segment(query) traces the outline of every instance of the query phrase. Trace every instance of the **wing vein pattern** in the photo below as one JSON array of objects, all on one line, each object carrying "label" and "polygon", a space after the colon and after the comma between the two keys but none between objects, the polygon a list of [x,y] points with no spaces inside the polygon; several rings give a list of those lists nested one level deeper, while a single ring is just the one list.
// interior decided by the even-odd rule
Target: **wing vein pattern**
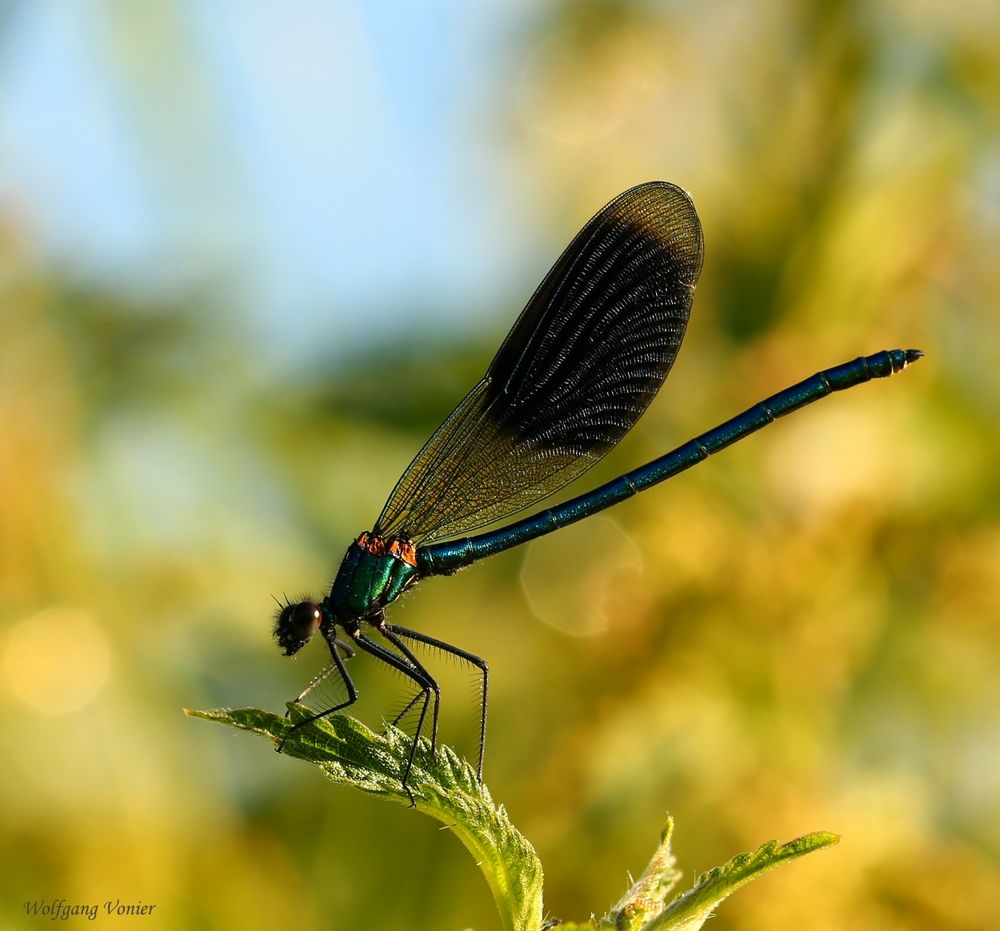
[{"label": "wing vein pattern", "polygon": [[551,494],[590,468],[630,430],[653,398],[669,373],[685,331],[704,252],[701,226],[691,200],[683,190],[666,182],[649,182],[624,192],[595,215],[572,241],[530,299],[481,380],[427,442],[395,486],[374,529],[385,536],[406,536],[418,544],[463,534],[510,515]]}]

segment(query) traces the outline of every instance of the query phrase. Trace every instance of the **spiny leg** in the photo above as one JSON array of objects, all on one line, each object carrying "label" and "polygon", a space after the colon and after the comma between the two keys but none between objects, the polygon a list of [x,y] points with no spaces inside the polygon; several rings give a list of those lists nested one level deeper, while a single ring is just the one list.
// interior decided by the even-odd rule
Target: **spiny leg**
[{"label": "spiny leg", "polygon": [[[351,705],[357,700],[358,692],[345,666],[345,660],[340,657],[339,649],[344,647],[348,659],[354,655],[354,651],[347,645],[334,638],[328,642],[334,663],[314,678],[294,701],[298,702],[329,676],[335,668],[338,672],[348,692],[348,696],[346,700],[326,710],[316,713],[292,725],[282,738],[276,748],[277,752],[281,752],[289,736],[304,726]],[[290,713],[286,709],[286,717]]]},{"label": "spiny leg", "polygon": [[411,805],[415,807],[415,799],[407,784],[414,761],[432,690],[437,688],[436,683],[418,666],[410,665],[406,659],[399,656],[362,634],[359,629],[348,631],[359,648],[401,672],[415,682],[421,688],[423,701],[410,754],[402,776],[402,787],[410,799]]},{"label": "spiny leg", "polygon": [[334,637],[334,642],[335,646],[341,649],[345,654],[345,659],[348,660],[354,657],[355,652],[351,645],[337,637]]},{"label": "spiny leg", "polygon": [[413,630],[386,623],[382,627],[400,637],[414,640],[427,645],[441,649],[478,668],[482,674],[481,713],[479,751],[477,774],[481,783],[484,759],[488,696],[488,680],[489,676],[488,663],[483,658],[445,642]]},{"label": "spiny leg", "polygon": [[[335,670],[339,671],[337,663],[335,661],[315,676],[291,703],[299,703],[313,690],[330,676]],[[351,646],[338,638],[334,638],[331,650],[338,648],[345,654],[343,660],[349,660],[354,657],[355,652]],[[285,717],[289,716],[290,711],[286,708]]]},{"label": "spiny leg", "polygon": [[[436,748],[440,703],[440,690],[436,681],[408,647],[400,639],[396,634],[397,629],[388,623],[383,621],[377,628],[381,634],[397,648],[415,668],[425,676],[433,692],[432,730],[431,745],[432,755],[436,754]],[[415,702],[411,701],[404,712],[408,711]]]},{"label": "spiny leg", "polygon": [[421,697],[422,693],[418,691],[406,704],[398,714],[393,719],[390,723],[392,727],[397,727],[416,704]]},{"label": "spiny leg", "polygon": [[[322,671],[315,675],[301,692],[287,704],[296,704],[301,703],[304,698],[330,676],[333,672],[338,671],[336,663],[329,663]],[[286,705],[285,718],[289,717],[290,713],[290,709]]]}]

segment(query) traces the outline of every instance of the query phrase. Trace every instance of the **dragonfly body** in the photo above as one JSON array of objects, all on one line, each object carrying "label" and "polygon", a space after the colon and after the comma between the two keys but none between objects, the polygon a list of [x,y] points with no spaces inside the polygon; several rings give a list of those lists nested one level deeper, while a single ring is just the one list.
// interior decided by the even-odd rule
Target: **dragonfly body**
[{"label": "dragonfly body", "polygon": [[430,645],[478,668],[482,684],[479,771],[482,775],[489,671],[484,659],[426,634],[389,623],[385,608],[425,576],[446,574],[605,509],[688,468],[778,418],[831,393],[898,372],[923,354],[916,350],[887,350],[824,370],[776,394],[678,448],[587,493],[491,531],[472,533],[521,511],[568,484],[610,451],[638,420],[670,371],[684,334],[702,262],[703,233],[690,196],[673,184],[653,182],[629,189],[600,210],[570,243],[528,302],[482,378],[423,447],[397,483],[372,530],[361,534],[349,547],[328,597],[281,606],[273,632],[287,655],[294,654],[319,630],[329,648],[333,663],[304,689],[297,701],[334,673],[347,689],[347,699],[295,724],[296,728],[353,704],[358,693],[345,664],[359,649],[399,671],[417,687],[417,693],[396,720],[415,709],[419,715],[413,749],[401,779],[405,789],[419,738],[430,710],[432,750],[436,744],[440,691],[433,677],[411,648],[416,644]]},{"label": "dragonfly body", "polygon": [[716,452],[771,423],[776,419],[835,391],[844,390],[867,381],[897,373],[922,355],[919,351],[894,349],[880,352],[821,372],[757,404],[739,415],[670,452],[591,491],[493,532],[417,549],[417,566],[421,575],[450,574],[481,559],[554,531],[614,505],[697,464]]},{"label": "dragonfly body", "polygon": [[388,605],[419,580],[413,543],[396,539],[386,539],[374,533],[362,533],[349,548],[341,564],[329,596],[323,602],[332,620],[344,624],[357,619],[366,619],[379,616]]}]

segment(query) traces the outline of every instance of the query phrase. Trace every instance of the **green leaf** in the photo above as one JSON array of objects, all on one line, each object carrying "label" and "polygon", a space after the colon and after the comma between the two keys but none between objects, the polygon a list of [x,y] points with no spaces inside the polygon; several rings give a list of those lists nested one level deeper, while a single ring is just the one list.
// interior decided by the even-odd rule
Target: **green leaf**
[{"label": "green leaf", "polygon": [[643,931],[667,931],[693,931],[700,928],[722,900],[738,888],[784,862],[795,859],[815,850],[836,844],[840,836],[825,832],[814,832],[779,846],[775,840],[765,843],[756,852],[740,854],[723,866],[713,869],[702,875],[691,889],[677,896],[661,914],[643,927]]},{"label": "green leaf", "polygon": [[[532,847],[511,823],[503,807],[496,805],[470,765],[445,745],[433,756],[427,740],[419,741],[409,781],[413,806],[446,825],[473,855],[493,893],[505,931],[539,931],[546,926],[568,931],[697,931],[722,901],[739,887],[780,864],[838,842],[837,834],[814,832],[780,846],[773,841],[702,875],[691,889],[664,903],[680,878],[671,849],[672,819],[668,819],[656,850],[642,875],[602,920],[542,924],[542,868]],[[391,726],[380,736],[349,716],[321,719],[293,731],[292,726],[310,713],[303,706],[291,705],[289,719],[256,709],[187,711],[188,715],[212,720],[265,736],[277,746],[284,739],[283,753],[315,763],[333,781],[411,807],[411,800],[400,783],[412,746],[411,737]]]},{"label": "green leaf", "polygon": [[667,823],[660,836],[660,842],[644,872],[623,897],[612,908],[599,927],[613,928],[617,931],[639,931],[647,926],[649,920],[658,916],[663,910],[667,897],[681,877],[681,872],[676,869],[676,860],[671,849],[671,838],[673,830],[673,819],[668,817]]},{"label": "green leaf", "polygon": [[669,818],[659,844],[643,874],[600,922],[560,923],[554,926],[555,931],[695,931],[703,926],[720,902],[736,889],[770,869],[817,849],[837,843],[837,835],[822,832],[810,834],[780,846],[774,841],[765,844],[754,853],[738,855],[725,865],[703,874],[691,889],[677,896],[666,906],[666,898],[681,876],[676,867],[670,844],[673,827],[673,820]]},{"label": "green leaf", "polygon": [[[470,851],[493,893],[505,931],[539,931],[542,926],[542,868],[530,843],[513,827],[504,808],[495,804],[470,765],[450,748],[442,745],[433,756],[427,740],[420,740],[408,782],[416,809],[444,823]],[[185,711],[190,716],[212,720],[267,737],[277,746],[284,738],[283,753],[317,764],[330,780],[409,806],[411,802],[401,785],[401,777],[412,747],[412,738],[392,726],[379,736],[352,717],[339,715],[292,730],[292,725],[309,714],[303,706],[290,706],[290,719],[256,709]]]}]

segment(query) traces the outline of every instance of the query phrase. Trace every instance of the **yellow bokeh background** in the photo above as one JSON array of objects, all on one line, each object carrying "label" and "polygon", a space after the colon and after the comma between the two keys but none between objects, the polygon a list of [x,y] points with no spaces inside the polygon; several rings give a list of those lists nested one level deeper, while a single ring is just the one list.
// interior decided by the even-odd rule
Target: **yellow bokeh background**
[{"label": "yellow bokeh background", "polygon": [[[468,337],[410,314],[373,333],[348,307],[316,345],[350,336],[357,351],[325,363],[321,350],[294,368],[266,368],[242,333],[241,305],[206,287],[152,298],[48,260],[23,212],[0,213],[0,699],[3,775],[0,925],[36,928],[25,901],[155,903],[151,916],[108,920],[151,928],[454,929],[498,926],[487,888],[458,842],[427,819],[328,784],[309,766],[275,755],[265,743],[182,716],[181,708],[250,705],[279,710],[322,662],[318,645],[292,663],[270,641],[271,595],[323,590],[350,538],[368,527],[409,457],[483,369],[522,301],[581,223],[614,193],[647,178],[672,179],[693,193],[706,233],[706,263],[686,341],[667,386],[633,433],[574,492],[640,464],[817,369],[884,348],[919,346],[928,356],[903,374],[827,399],[599,518],[423,586],[392,609],[394,619],[488,657],[493,672],[486,781],[542,856],[549,912],[568,919],[603,912],[643,866],[669,810],[685,880],[741,851],[820,828],[842,834],[842,844],[764,878],[725,903],[713,928],[987,929],[1000,916],[1000,261],[1000,13],[989,3],[779,3],[556,3],[517,11],[491,75],[491,105],[470,120],[518,197],[532,202],[548,250],[501,295],[484,294],[466,311],[483,325]],[[474,756],[477,712],[468,674],[443,664],[445,741]],[[106,4],[119,56],[128,64],[162,33],[119,4]],[[360,664],[361,714],[372,724],[401,696],[398,679]],[[198,94],[185,84],[181,43],[176,94]],[[434,293],[414,293],[413,307],[433,305]],[[182,5],[149,4],[180,18]]]}]

